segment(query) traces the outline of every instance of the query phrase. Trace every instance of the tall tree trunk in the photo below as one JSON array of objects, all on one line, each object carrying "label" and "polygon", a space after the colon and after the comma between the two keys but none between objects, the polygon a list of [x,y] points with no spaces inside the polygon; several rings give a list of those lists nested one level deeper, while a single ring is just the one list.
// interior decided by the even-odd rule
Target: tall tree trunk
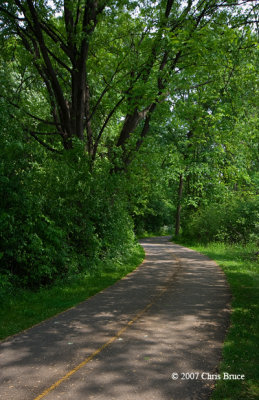
[{"label": "tall tree trunk", "polygon": [[176,218],[175,223],[175,234],[176,238],[178,236],[180,231],[181,213],[181,204],[183,189],[183,175],[181,172],[179,179],[178,197],[177,202]]}]

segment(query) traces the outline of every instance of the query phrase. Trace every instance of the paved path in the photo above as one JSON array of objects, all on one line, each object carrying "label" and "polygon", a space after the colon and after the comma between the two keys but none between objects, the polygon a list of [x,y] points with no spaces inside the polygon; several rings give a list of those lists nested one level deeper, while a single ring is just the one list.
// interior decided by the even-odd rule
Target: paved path
[{"label": "paved path", "polygon": [[[208,374],[215,374],[221,355],[222,344],[228,324],[230,294],[224,275],[216,264],[201,254],[169,242],[168,237],[160,237],[140,241],[146,252],[145,262],[135,271],[114,285],[77,306],[30,329],[0,344],[0,400],[82,400],[201,400],[209,398],[213,384]],[[183,379],[181,374],[195,372],[200,375],[197,380]],[[179,373],[179,379],[172,380],[171,373]],[[203,372],[207,373],[206,379],[200,379]]]}]

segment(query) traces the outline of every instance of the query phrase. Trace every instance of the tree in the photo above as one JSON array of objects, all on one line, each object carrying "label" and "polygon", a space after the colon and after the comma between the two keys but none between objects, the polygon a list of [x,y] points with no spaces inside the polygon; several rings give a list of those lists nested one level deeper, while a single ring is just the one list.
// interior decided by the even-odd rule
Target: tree
[{"label": "tree", "polygon": [[[38,2],[31,0],[11,0],[0,5],[1,25],[1,33],[8,38],[15,36],[18,58],[27,56],[27,63],[32,65],[21,76],[20,89],[24,88],[31,75],[40,79],[39,89],[44,100],[44,107],[37,114],[25,105],[23,111],[32,120],[26,120],[25,128],[30,135],[52,152],[61,151],[60,142],[65,150],[73,148],[73,138],[76,137],[83,141],[91,164],[95,161],[97,154],[108,156],[117,169],[125,168],[131,161],[149,131],[152,117],[155,111],[177,88],[179,71],[186,71],[191,66],[198,70],[201,51],[206,50],[206,43],[211,42],[214,49],[226,31],[230,31],[232,26],[242,26],[248,24],[253,15],[255,7],[252,1],[233,2],[228,0],[192,1],[183,2],[170,0],[157,2],[143,0],[137,4],[131,1],[101,0],[76,1],[69,0],[49,2],[45,0]],[[192,75],[184,82],[185,87],[192,87],[197,84]],[[8,98],[9,103],[16,107],[20,107],[17,100]],[[198,83],[204,85],[210,80],[209,67],[204,82]],[[120,162],[115,163],[118,153]],[[241,8],[245,4],[249,9]]]}]

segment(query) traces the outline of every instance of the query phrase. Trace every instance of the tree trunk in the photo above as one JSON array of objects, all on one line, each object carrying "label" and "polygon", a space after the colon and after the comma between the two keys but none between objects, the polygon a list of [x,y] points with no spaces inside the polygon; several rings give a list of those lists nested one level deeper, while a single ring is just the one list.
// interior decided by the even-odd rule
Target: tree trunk
[{"label": "tree trunk", "polygon": [[178,197],[177,202],[176,218],[175,223],[175,237],[177,237],[178,236],[180,231],[181,213],[181,204],[183,188],[183,175],[181,172],[179,179]]}]

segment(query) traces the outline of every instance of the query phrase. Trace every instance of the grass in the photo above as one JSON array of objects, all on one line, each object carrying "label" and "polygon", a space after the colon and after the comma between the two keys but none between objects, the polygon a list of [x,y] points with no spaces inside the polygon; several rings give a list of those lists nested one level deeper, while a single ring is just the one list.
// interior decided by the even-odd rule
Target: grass
[{"label": "grass", "polygon": [[223,348],[223,358],[219,370],[220,373],[227,372],[231,374],[245,374],[245,380],[218,380],[212,395],[211,400],[234,400],[239,399],[246,400],[250,400],[259,398],[259,387],[258,380],[259,376],[258,343],[259,343],[258,336],[259,329],[258,322],[258,312],[259,298],[258,294],[259,270],[259,259],[255,254],[258,250],[252,243],[246,246],[236,245],[228,245],[221,243],[213,243],[206,245],[195,245],[191,246],[185,243],[185,245],[208,256],[219,264],[226,275],[232,294],[232,311],[230,327]]},{"label": "grass", "polygon": [[107,287],[111,285],[132,271],[143,261],[144,255],[144,249],[140,246],[136,246],[130,256],[125,257],[121,262],[114,263],[108,262],[102,264],[95,275],[75,276],[71,277],[65,281],[61,281],[48,288],[42,288],[38,291],[24,290],[20,290],[14,295],[6,296],[0,309],[0,340],[26,329],[75,305],[85,300]]}]

